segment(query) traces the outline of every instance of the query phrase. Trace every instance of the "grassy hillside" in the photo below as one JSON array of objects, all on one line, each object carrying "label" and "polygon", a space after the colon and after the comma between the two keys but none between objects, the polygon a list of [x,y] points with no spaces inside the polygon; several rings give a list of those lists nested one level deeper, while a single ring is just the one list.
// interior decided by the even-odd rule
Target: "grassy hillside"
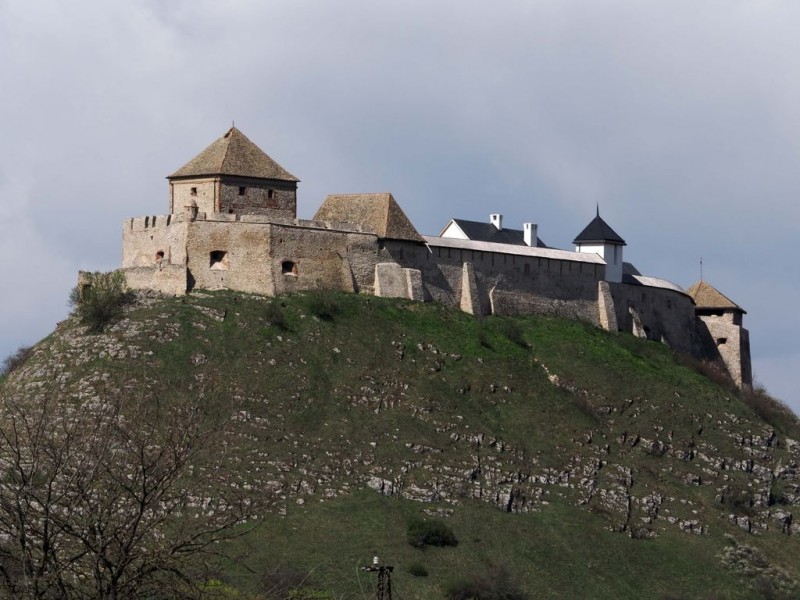
[{"label": "grassy hillside", "polygon": [[[226,549],[241,558],[219,570],[220,589],[232,597],[289,597],[279,590],[295,587],[294,598],[360,598],[375,586],[375,575],[360,570],[376,555],[393,566],[395,598],[468,598],[526,598],[792,598],[800,594],[795,574],[800,572],[799,529],[790,516],[800,504],[796,423],[778,411],[756,407],[773,422],[764,422],[739,395],[683,365],[663,345],[607,333],[578,322],[539,317],[478,319],[441,306],[317,292],[272,300],[221,291],[174,299],[141,298],[106,333],[90,334],[75,319],[66,322],[0,385],[6,394],[29,394],[43,385],[56,386],[59,397],[71,402],[101,401],[109,389],[151,392],[165,398],[202,394],[239,426],[228,442],[238,450],[230,473],[265,504],[255,529]],[[458,546],[416,548],[407,543],[407,523],[417,517],[445,522],[458,539]]]}]

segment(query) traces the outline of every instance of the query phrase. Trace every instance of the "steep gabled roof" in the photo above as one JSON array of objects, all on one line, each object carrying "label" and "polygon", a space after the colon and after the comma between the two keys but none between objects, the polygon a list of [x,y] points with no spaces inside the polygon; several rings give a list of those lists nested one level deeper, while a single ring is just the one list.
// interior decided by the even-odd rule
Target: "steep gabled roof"
[{"label": "steep gabled roof", "polygon": [[185,165],[170,175],[168,179],[183,177],[191,177],[225,175],[298,182],[297,178],[283,168],[235,127],[231,127],[223,136],[215,141]]},{"label": "steep gabled roof", "polygon": [[746,311],[712,286],[706,282],[701,280],[692,285],[687,291],[695,302],[697,308],[703,309],[739,311],[746,314]]},{"label": "steep gabled roof", "polygon": [[626,243],[599,215],[599,209],[598,214],[584,229],[574,240],[572,244],[610,243],[608,244],[626,245]]},{"label": "steep gabled roof", "polygon": [[[456,224],[470,240],[507,244],[520,245],[525,245],[524,234],[523,230],[510,229],[504,228],[499,230],[493,223],[479,222],[461,219],[452,219],[452,222]],[[537,242],[536,247],[547,247],[537,236]]]},{"label": "steep gabled roof", "polygon": [[380,238],[424,242],[424,238],[416,230],[390,193],[370,194],[328,195],[313,219],[319,221],[330,221],[356,224],[374,231]]}]

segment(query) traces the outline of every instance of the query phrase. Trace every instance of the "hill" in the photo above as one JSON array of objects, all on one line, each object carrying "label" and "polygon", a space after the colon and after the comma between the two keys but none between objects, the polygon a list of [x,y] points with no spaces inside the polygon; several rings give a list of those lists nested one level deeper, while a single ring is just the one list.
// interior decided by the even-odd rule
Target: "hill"
[{"label": "hill", "polygon": [[[1,383],[7,427],[10,406],[67,406],[73,411],[112,404],[126,419],[126,445],[151,416],[180,415],[157,439],[175,440],[180,423],[192,424],[198,404],[226,426],[202,455],[195,446],[186,454],[191,473],[212,486],[185,506],[208,506],[234,489],[259,508],[229,521],[242,536],[212,544],[228,558],[214,565],[214,591],[227,597],[360,598],[375,586],[375,575],[361,570],[376,555],[394,567],[394,598],[791,598],[800,595],[799,527],[791,516],[800,502],[798,427],[793,417],[759,394],[747,396],[703,376],[661,345],[603,331],[575,321],[541,318],[475,318],[443,306],[313,291],[274,299],[217,291],[173,299],[142,295],[104,333],[92,334],[73,317],[35,347],[30,357]],[[441,527],[456,537],[458,545],[409,544],[409,524],[428,532]],[[142,448],[157,446],[152,427]],[[70,419],[61,414],[56,429]]]}]

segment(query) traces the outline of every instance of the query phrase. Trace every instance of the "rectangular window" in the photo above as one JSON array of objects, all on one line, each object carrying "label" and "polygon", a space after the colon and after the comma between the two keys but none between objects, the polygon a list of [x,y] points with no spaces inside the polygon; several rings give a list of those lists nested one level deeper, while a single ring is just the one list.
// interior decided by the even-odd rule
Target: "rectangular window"
[{"label": "rectangular window", "polygon": [[268,197],[269,199],[273,199],[274,197],[274,190],[270,189],[268,189]]},{"label": "rectangular window", "polygon": [[240,186],[239,189],[239,194],[240,196],[244,196],[245,195],[246,187],[242,186]]},{"label": "rectangular window", "polygon": [[197,194],[197,187],[191,187],[191,194],[192,196],[196,196]]}]

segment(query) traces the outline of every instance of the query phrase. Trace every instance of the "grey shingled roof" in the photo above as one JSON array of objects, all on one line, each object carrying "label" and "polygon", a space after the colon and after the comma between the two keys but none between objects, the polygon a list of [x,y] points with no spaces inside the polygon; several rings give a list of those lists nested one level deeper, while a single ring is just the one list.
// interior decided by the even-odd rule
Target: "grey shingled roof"
[{"label": "grey shingled roof", "polygon": [[235,127],[231,127],[227,132],[181,168],[168,176],[169,179],[176,178],[223,175],[227,175],[261,179],[268,179],[298,182],[297,178],[283,168]]},{"label": "grey shingled roof", "polygon": [[626,245],[625,241],[600,217],[598,212],[597,216],[590,222],[578,236],[574,239],[573,244],[602,243],[607,243],[619,245]]},{"label": "grey shingled roof", "polygon": [[690,296],[694,299],[697,308],[703,309],[740,311],[746,314],[746,311],[705,281],[699,281],[692,285],[687,291]]},{"label": "grey shingled roof", "polygon": [[[497,243],[517,245],[526,245],[524,239],[524,232],[520,230],[503,228],[499,229],[491,223],[473,221],[461,219],[452,219],[470,240]],[[536,247],[545,248],[547,247],[538,236]]]},{"label": "grey shingled roof", "polygon": [[356,224],[373,231],[382,239],[406,240],[420,242],[425,242],[390,193],[370,194],[328,195],[312,220],[319,221],[329,221]]}]

